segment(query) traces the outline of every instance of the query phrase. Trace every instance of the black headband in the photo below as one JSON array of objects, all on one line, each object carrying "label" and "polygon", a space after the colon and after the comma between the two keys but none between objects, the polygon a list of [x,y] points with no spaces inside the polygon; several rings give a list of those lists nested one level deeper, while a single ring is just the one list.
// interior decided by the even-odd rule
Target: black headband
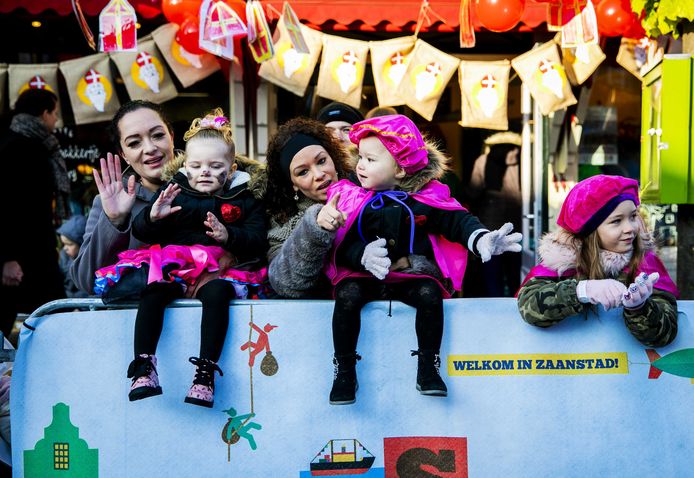
[{"label": "black headband", "polygon": [[283,148],[280,154],[280,165],[287,176],[291,179],[291,175],[289,169],[291,162],[295,155],[304,148],[311,145],[322,145],[322,143],[317,139],[311,136],[301,133],[297,133],[289,139]]}]

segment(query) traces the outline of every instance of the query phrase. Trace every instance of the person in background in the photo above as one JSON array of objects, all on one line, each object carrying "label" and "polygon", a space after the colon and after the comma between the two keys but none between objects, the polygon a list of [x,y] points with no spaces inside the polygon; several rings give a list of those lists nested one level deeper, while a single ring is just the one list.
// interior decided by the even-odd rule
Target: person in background
[{"label": "person in background", "polygon": [[550,327],[573,315],[583,314],[587,317],[590,310],[601,304],[605,310],[620,307],[626,326],[635,339],[649,347],[661,347],[673,342],[677,333],[677,288],[656,253],[653,238],[638,213],[639,200],[638,181],[620,176],[597,175],[577,183],[571,190],[564,201],[557,220],[558,230],[545,235],[540,242],[538,250],[541,262],[530,271],[518,293],[518,305],[521,316],[526,322],[539,327]]},{"label": "person in background", "polygon": [[323,123],[326,127],[341,144],[347,149],[354,147],[349,139],[349,133],[353,124],[363,120],[364,116],[361,112],[349,105],[338,102],[331,102],[318,111],[316,118],[319,122]]},{"label": "person in background", "polygon": [[58,208],[57,215],[63,217],[69,191],[69,181],[57,138],[52,133],[58,120],[58,99],[51,91],[40,89],[29,89],[22,93],[17,100],[9,130],[0,140],[0,155],[5,183],[0,190],[0,202],[3,206],[5,228],[0,236],[0,262],[2,266],[2,284],[0,288],[0,331],[8,338],[19,312],[30,313],[44,303],[65,297],[62,278],[58,263],[54,219],[54,201]]},{"label": "person in background", "polygon": [[392,115],[398,114],[397,110],[393,107],[387,106],[378,106],[369,110],[366,114],[364,119],[369,119],[374,117]]},{"label": "person in background", "polygon": [[[488,227],[497,228],[507,222],[511,222],[516,230],[521,230],[522,202],[520,179],[520,152],[521,138],[519,134],[510,131],[494,134],[486,139],[484,153],[476,159],[467,191],[473,202],[473,206],[481,219]],[[517,254],[504,254],[493,258],[482,265],[482,269],[487,297],[511,297],[516,293],[520,285],[521,276],[521,256]]]},{"label": "person in background", "polygon": [[146,245],[132,235],[131,221],[149,202],[162,183],[161,175],[165,165],[174,157],[173,130],[163,114],[159,105],[143,100],[136,100],[123,104],[115,115],[110,125],[110,134],[117,152],[129,167],[121,172],[120,156],[109,153],[105,159],[101,158],[101,182],[97,183],[99,194],[95,198],[88,216],[83,242],[78,255],[70,269],[72,280],[83,291],[93,295],[96,270],[118,261],[117,254],[127,249],[136,249]]},{"label": "person in background", "polygon": [[59,255],[59,265],[64,277],[64,287],[65,293],[68,298],[87,298],[89,294],[79,289],[73,281],[69,271],[71,266],[78,254],[82,243],[86,225],[86,217],[82,215],[75,215],[62,224],[57,230],[62,246]]}]

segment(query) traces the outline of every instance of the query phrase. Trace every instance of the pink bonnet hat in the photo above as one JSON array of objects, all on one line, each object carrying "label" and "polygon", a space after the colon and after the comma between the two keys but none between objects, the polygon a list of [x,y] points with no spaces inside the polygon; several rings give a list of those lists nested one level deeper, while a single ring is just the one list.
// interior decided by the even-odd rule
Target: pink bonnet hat
[{"label": "pink bonnet hat", "polygon": [[351,142],[358,146],[361,139],[375,134],[394,158],[398,165],[409,175],[413,174],[422,169],[428,164],[428,156],[425,144],[421,134],[415,124],[408,117],[401,115],[389,115],[385,116],[375,117],[353,124],[349,136]]},{"label": "pink bonnet hat", "polygon": [[563,204],[556,223],[564,229],[574,234],[585,237],[597,229],[600,225],[614,210],[622,202],[628,200],[633,201],[635,205],[639,206],[638,184],[636,180],[620,176],[606,175],[596,175],[579,182],[569,192]]}]

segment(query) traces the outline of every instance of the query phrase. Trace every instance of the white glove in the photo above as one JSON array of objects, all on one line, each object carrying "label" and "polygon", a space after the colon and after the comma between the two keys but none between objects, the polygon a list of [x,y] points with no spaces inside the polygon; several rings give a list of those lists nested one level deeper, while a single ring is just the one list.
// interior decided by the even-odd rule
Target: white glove
[{"label": "white glove", "polygon": [[371,272],[374,276],[380,280],[384,279],[388,273],[391,262],[390,258],[387,256],[388,252],[386,246],[386,241],[384,238],[380,238],[366,245],[363,255],[361,259],[361,263],[367,271]]},{"label": "white glove", "polygon": [[625,308],[634,309],[641,307],[652,293],[653,285],[659,280],[659,274],[655,272],[648,275],[644,272],[642,272],[629,287],[623,295],[622,303]]},{"label": "white glove", "polygon": [[583,303],[600,304],[607,310],[619,306],[622,302],[624,294],[627,290],[626,286],[617,280],[611,279],[603,279],[601,280],[583,280],[578,283],[576,290],[579,301]]},{"label": "white glove", "polygon": [[497,230],[491,231],[483,235],[478,241],[476,247],[482,262],[486,262],[490,260],[492,255],[499,255],[505,252],[519,252],[523,249],[520,243],[522,239],[522,234],[517,232],[510,234],[513,228],[512,223],[505,223],[502,227]]}]

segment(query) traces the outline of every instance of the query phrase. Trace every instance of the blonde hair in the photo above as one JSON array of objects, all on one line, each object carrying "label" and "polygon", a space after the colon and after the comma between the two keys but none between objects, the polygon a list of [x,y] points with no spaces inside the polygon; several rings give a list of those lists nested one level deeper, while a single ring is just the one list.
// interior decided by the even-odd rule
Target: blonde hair
[{"label": "blonde hair", "polygon": [[[577,272],[580,278],[591,279],[603,279],[607,278],[600,259],[600,255],[601,247],[598,235],[597,229],[586,237],[580,240],[580,250],[577,259]],[[633,249],[632,256],[627,266],[628,268],[627,279],[629,283],[633,282],[636,276],[636,272],[644,257],[647,247],[646,242],[652,240],[650,233],[647,229],[644,222],[639,220],[640,226],[633,243]]]},{"label": "blonde hair", "polygon": [[230,121],[224,115],[222,108],[216,108],[211,112],[200,118],[196,118],[192,121],[191,125],[184,135],[183,138],[186,142],[194,138],[203,139],[211,139],[209,138],[222,139],[230,148],[230,155],[232,162],[235,155],[235,144],[233,140],[233,130]]}]

